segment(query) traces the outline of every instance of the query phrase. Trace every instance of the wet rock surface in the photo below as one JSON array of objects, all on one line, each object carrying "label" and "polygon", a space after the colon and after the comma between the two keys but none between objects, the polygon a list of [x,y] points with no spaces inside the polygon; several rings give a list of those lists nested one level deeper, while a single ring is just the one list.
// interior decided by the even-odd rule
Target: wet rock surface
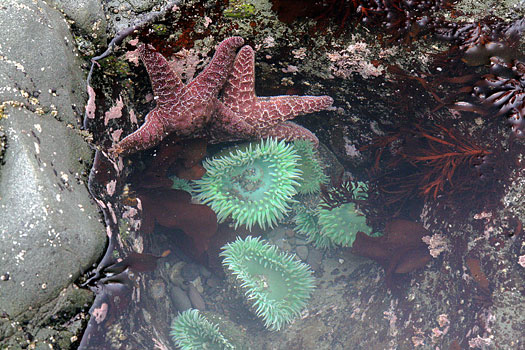
[{"label": "wet rock surface", "polygon": [[[105,230],[99,219],[99,213],[91,200],[86,187],[86,168],[91,158],[91,151],[77,129],[77,114],[83,106],[84,78],[77,59],[69,30],[61,14],[42,1],[9,1],[2,2],[0,12],[0,126],[5,133],[7,146],[3,155],[3,163],[0,167],[0,227],[0,309],[0,342],[14,349],[32,344],[57,344],[60,340],[62,348],[67,348],[78,334],[82,322],[71,320],[83,307],[89,306],[91,292],[74,290],[71,285],[102,253],[105,242]],[[60,330],[67,329],[69,337],[62,337]],[[64,328],[56,325],[71,322]]]},{"label": "wet rock surface", "polygon": [[106,31],[106,27],[107,25],[102,3],[98,0],[82,0],[78,1],[72,0],[48,0],[49,4],[60,11],[70,20],[73,27],[78,28],[82,35],[86,36],[96,43],[104,44],[107,38]]}]

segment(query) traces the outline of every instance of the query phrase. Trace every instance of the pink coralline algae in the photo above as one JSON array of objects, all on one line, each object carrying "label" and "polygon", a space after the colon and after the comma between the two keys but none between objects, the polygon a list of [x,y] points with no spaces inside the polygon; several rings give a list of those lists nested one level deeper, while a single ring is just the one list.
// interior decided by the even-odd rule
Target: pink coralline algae
[{"label": "pink coralline algae", "polygon": [[[167,60],[150,45],[139,46],[139,56],[148,71],[156,101],[156,107],[146,115],[144,124],[137,130],[113,146],[111,150],[114,154],[126,155],[157,146],[167,135],[174,134],[180,138],[205,137],[211,142],[218,142],[269,137],[275,137],[279,139],[292,140],[299,138],[308,139],[317,144],[317,138],[308,130],[288,120],[297,116],[327,109],[332,105],[333,101],[330,96],[290,96],[256,97],[254,87],[254,53],[252,48],[246,44],[236,55],[237,49],[243,45],[244,41],[241,37],[230,37],[221,42],[208,66],[194,79],[186,85],[171,68]],[[219,100],[221,89],[223,97]]]},{"label": "pink coralline algae", "polygon": [[428,246],[429,251],[430,255],[434,258],[437,258],[442,252],[448,250],[447,241],[444,235],[440,234],[435,234],[431,236],[423,236],[422,239]]},{"label": "pink coralline algae", "polygon": [[521,255],[523,256],[519,256],[518,263],[520,265],[525,268],[525,255]]},{"label": "pink coralline algae", "polygon": [[347,79],[351,77],[353,73],[359,73],[363,78],[367,79],[371,77],[378,77],[384,73],[384,68],[380,66],[376,66],[368,59],[373,55],[367,44],[364,42],[357,41],[344,49],[326,54],[331,63],[331,71],[333,75],[340,78]]}]

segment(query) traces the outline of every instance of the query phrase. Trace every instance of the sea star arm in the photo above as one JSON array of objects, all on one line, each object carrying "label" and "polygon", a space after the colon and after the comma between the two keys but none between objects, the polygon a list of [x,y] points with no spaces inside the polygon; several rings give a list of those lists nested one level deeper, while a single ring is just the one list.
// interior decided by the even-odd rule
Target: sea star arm
[{"label": "sea star arm", "polygon": [[333,99],[328,96],[293,96],[257,97],[255,93],[255,57],[253,49],[246,44],[237,54],[233,67],[232,73],[224,85],[222,101],[229,108],[236,113],[242,114],[246,122],[257,128],[267,128],[300,115],[314,112],[326,109],[332,105]]},{"label": "sea star arm", "polygon": [[237,48],[243,45],[244,39],[235,35],[224,40],[219,44],[213,57],[208,66],[192,81],[187,85],[192,94],[196,94],[199,99],[206,99],[216,97],[220,90],[223,86],[231,71],[234,60],[235,60]]},{"label": "sea star arm", "polygon": [[235,138],[246,139],[252,138],[257,132],[256,128],[249,124],[238,114],[234,112],[220,101],[216,101],[217,110],[215,116],[213,123],[216,132],[220,132],[228,134],[234,136]]},{"label": "sea star arm", "polygon": [[146,116],[145,121],[141,127],[131,134],[127,136],[114,146],[110,151],[120,155],[126,155],[153,147],[159,143],[167,134],[161,118],[159,118],[160,109],[155,108]]},{"label": "sea star arm", "polygon": [[150,112],[144,124],[136,131],[125,138],[113,147],[113,151],[123,155],[150,148],[158,144],[167,135],[173,132],[184,137],[198,134],[209,123],[216,106],[217,95],[224,84],[232,68],[236,50],[245,42],[241,37],[230,37],[220,43],[209,65],[188,85],[184,85],[178,76],[171,70],[166,59],[150,45],[142,45],[139,49],[139,55],[148,72],[157,103],[155,108]]},{"label": "sea star arm", "polygon": [[255,57],[253,49],[249,45],[245,45],[240,49],[235,58],[232,72],[225,84],[223,90],[222,101],[231,109],[236,112],[243,112],[246,110],[242,110],[242,106],[247,105],[254,102],[256,98],[255,93]]},{"label": "sea star arm", "polygon": [[311,141],[316,148],[320,144],[318,139],[310,130],[295,123],[290,121],[285,121],[267,129],[263,129],[260,133],[260,137],[263,138],[273,137],[281,140],[292,141],[298,139],[302,139]]},{"label": "sea star arm", "polygon": [[283,96],[267,97],[258,97],[256,104],[252,112],[252,118],[257,118],[262,127],[266,127],[277,124],[284,121],[295,118],[297,116],[324,110],[331,106],[333,102],[332,98],[328,96],[306,96],[284,95]]},{"label": "sea star arm", "polygon": [[184,87],[184,85],[180,78],[171,70],[166,59],[150,45],[141,45],[139,48],[139,56],[147,70],[151,83],[154,95],[157,99],[156,103],[158,107],[162,108],[167,105],[172,104],[177,99]]}]

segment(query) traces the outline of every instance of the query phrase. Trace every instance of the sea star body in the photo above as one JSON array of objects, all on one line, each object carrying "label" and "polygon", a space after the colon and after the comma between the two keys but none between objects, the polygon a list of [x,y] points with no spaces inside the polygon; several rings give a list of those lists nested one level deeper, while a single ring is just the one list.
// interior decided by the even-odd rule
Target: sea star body
[{"label": "sea star body", "polygon": [[[216,117],[212,122],[215,127],[215,132],[225,132],[229,134],[231,140],[273,137],[290,141],[296,139],[309,139],[317,146],[318,140],[312,132],[305,128],[289,121],[297,116],[327,109],[332,105],[333,99],[328,96],[304,96],[288,95],[269,97],[258,97],[255,93],[255,59],[254,50],[246,44],[238,53],[235,59],[233,70],[223,89],[223,94],[217,110]],[[224,134],[220,137],[224,139]]]},{"label": "sea star body", "polygon": [[231,70],[237,48],[245,42],[241,37],[230,37],[220,43],[210,63],[196,78],[186,85],[181,80],[170,68],[165,58],[150,45],[143,45],[139,47],[139,55],[149,74],[157,105],[146,117],[144,123],[138,130],[127,136],[113,147],[113,151],[118,154],[125,155],[156,146],[169,134],[174,133],[183,137],[187,137],[202,129],[208,124],[217,104],[217,96]]},{"label": "sea star body", "polygon": [[[254,50],[246,44],[236,55],[236,50],[243,45],[244,41],[241,37],[230,37],[220,43],[209,65],[196,78],[186,85],[181,80],[170,68],[166,59],[150,45],[139,46],[139,55],[149,74],[157,105],[146,117],[143,126],[113,146],[111,150],[114,154],[126,155],[153,147],[160,143],[167,135],[172,134],[182,138],[197,137],[205,137],[211,142],[219,142],[273,137],[282,140],[308,139],[318,145],[318,138],[307,129],[290,121],[296,116],[326,109],[332,105],[333,99],[328,96],[292,96],[258,97],[255,93],[255,71]],[[218,99],[222,88],[221,100]]]}]

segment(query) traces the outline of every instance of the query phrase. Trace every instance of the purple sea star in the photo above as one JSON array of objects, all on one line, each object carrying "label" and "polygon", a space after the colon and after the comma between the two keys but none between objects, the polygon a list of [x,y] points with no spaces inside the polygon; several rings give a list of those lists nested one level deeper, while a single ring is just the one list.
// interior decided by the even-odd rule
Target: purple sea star
[{"label": "purple sea star", "polygon": [[270,97],[258,97],[255,93],[255,59],[254,50],[247,45],[240,50],[235,59],[233,70],[224,87],[222,98],[219,103],[216,115],[212,121],[213,127],[209,129],[212,140],[217,138],[221,141],[273,137],[289,141],[297,139],[308,139],[318,146],[318,139],[311,131],[288,120],[300,115],[311,113],[327,109],[332,105],[333,99],[328,96],[308,96],[286,95]]},{"label": "purple sea star", "polygon": [[220,43],[210,63],[196,78],[186,85],[181,80],[170,68],[165,58],[150,45],[143,45],[139,47],[139,55],[149,74],[157,105],[146,117],[144,123],[138,130],[127,136],[112,148],[115,153],[125,155],[156,146],[169,134],[174,133],[183,137],[187,137],[202,129],[208,124],[217,104],[216,100],[218,94],[229,74],[235,57],[236,49],[245,42],[241,37],[230,37]]},{"label": "purple sea star", "polygon": [[[288,140],[293,140],[298,138],[309,139],[317,145],[319,141],[311,131],[288,120],[297,116],[326,109],[332,105],[333,99],[328,96],[291,96],[259,97],[255,96],[254,50],[246,44],[235,57],[236,49],[245,42],[241,37],[231,37],[220,43],[210,63],[203,72],[185,86],[180,79],[170,68],[165,58],[149,45],[139,47],[140,57],[148,72],[157,102],[156,108],[149,112],[143,125],[137,130],[112,147],[111,151],[117,154],[126,155],[156,146],[168,135],[173,133],[181,137],[205,137],[212,142],[219,142],[270,137]],[[217,99],[222,88],[221,100]]]}]

